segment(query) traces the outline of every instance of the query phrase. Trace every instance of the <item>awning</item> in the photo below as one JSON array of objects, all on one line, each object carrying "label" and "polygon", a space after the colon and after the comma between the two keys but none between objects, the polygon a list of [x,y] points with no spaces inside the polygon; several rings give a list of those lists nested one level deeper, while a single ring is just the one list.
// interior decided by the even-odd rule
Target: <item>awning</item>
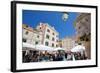
[{"label": "awning", "polygon": [[23,50],[27,50],[25,49],[29,50],[27,49],[31,50],[35,50],[46,51],[55,51],[55,48],[49,47],[50,46],[40,45],[34,45],[27,43],[23,43]]},{"label": "awning", "polygon": [[35,46],[31,44],[27,43],[23,43],[23,47],[34,48],[35,48]]},{"label": "awning", "polygon": [[55,51],[55,49],[51,47],[43,45],[36,45],[36,49],[38,50],[45,51]]},{"label": "awning", "polygon": [[23,43],[23,50],[35,50],[35,46],[31,44],[27,43]]},{"label": "awning", "polygon": [[81,45],[77,45],[79,46],[75,46],[75,47],[71,49],[71,52],[78,52],[85,51],[85,47]]},{"label": "awning", "polygon": [[59,48],[55,48],[55,50],[65,50],[65,49],[58,47]]}]

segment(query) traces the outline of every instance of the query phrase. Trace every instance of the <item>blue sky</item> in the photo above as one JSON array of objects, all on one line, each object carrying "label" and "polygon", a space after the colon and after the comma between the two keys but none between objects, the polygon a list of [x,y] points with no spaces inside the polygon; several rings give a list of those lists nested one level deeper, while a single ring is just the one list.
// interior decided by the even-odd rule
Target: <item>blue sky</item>
[{"label": "blue sky", "polygon": [[23,10],[22,21],[23,19],[22,24],[26,24],[30,26],[31,27],[35,28],[40,22],[44,23],[48,23],[50,26],[54,26],[54,27],[59,33],[59,38],[61,39],[65,37],[67,37],[74,36],[76,31],[73,24],[78,14],[79,13],[72,12],[68,12],[68,16],[69,14],[67,21],[63,21],[62,18],[63,13],[61,12],[47,11],[41,11],[27,10]]}]

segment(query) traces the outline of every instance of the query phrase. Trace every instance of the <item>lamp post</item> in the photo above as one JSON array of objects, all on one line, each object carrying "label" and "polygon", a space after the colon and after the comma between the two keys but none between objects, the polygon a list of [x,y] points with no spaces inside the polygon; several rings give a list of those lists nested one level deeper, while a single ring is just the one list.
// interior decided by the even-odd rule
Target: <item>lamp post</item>
[{"label": "lamp post", "polygon": [[69,16],[67,12],[63,12],[62,19],[63,21],[67,21],[68,17]]}]

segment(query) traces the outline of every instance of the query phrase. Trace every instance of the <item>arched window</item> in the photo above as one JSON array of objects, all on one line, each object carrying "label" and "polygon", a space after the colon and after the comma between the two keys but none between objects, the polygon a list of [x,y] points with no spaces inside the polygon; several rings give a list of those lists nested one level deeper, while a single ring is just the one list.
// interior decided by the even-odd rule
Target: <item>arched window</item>
[{"label": "arched window", "polygon": [[37,41],[35,42],[36,46],[39,42]]},{"label": "arched window", "polygon": [[51,33],[54,35],[55,35],[55,33]]},{"label": "arched window", "polygon": [[54,43],[52,43],[52,47],[54,47]]},{"label": "arched window", "polygon": [[53,36],[52,41],[54,41],[55,40]]},{"label": "arched window", "polygon": [[46,35],[46,38],[49,39],[51,37],[48,35]]},{"label": "arched window", "polygon": [[48,30],[47,28],[47,32],[50,32],[49,28]]},{"label": "arched window", "polygon": [[27,31],[25,33],[27,36],[29,32]]},{"label": "arched window", "polygon": [[47,42],[45,42],[45,45],[48,46],[50,44]]},{"label": "arched window", "polygon": [[27,42],[27,41],[24,37],[22,40],[23,42]]}]

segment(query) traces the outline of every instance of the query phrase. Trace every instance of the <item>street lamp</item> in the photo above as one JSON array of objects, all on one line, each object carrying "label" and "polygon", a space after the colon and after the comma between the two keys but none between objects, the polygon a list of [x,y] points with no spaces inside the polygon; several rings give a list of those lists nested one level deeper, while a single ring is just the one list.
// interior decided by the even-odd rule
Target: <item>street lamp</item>
[{"label": "street lamp", "polygon": [[67,21],[68,17],[69,16],[67,12],[63,12],[62,19],[63,21]]}]

